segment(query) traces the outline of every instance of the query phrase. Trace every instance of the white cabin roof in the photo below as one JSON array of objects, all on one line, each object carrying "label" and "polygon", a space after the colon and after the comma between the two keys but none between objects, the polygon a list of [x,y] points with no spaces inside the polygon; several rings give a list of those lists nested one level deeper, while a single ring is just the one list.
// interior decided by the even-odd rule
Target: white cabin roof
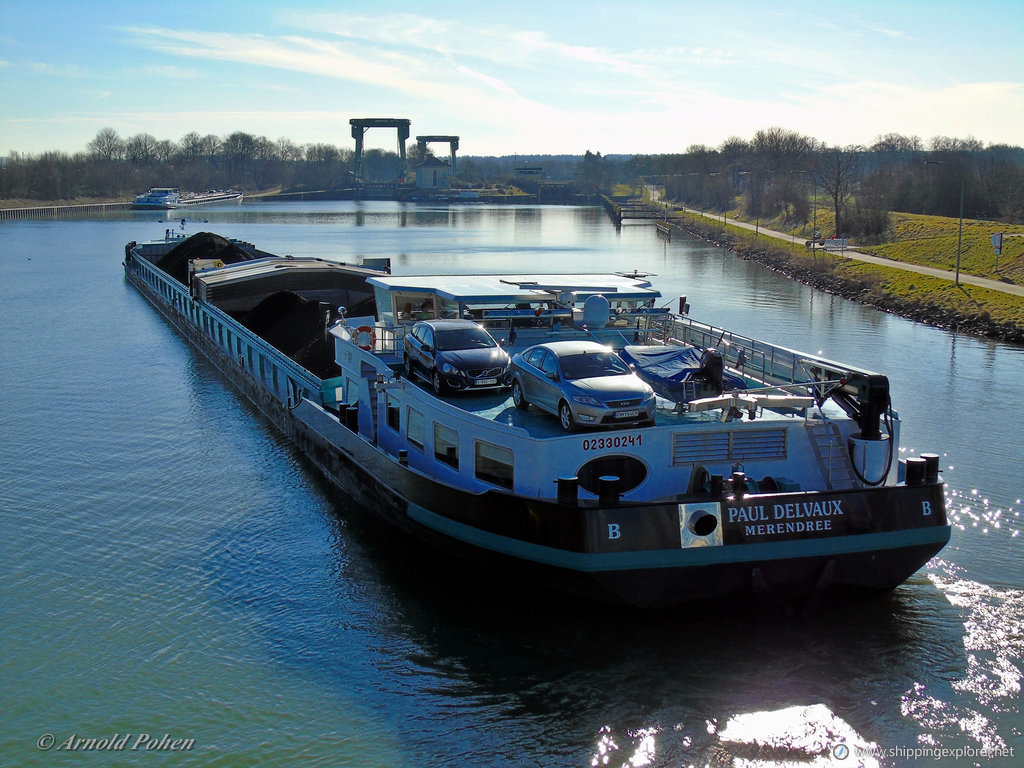
[{"label": "white cabin roof", "polygon": [[535,275],[469,275],[385,276],[368,278],[368,282],[376,287],[392,292],[434,294],[455,301],[464,302],[525,302],[550,299],[552,295],[567,292],[576,294],[577,299],[599,294],[616,299],[658,299],[661,295],[646,278],[611,274]]}]

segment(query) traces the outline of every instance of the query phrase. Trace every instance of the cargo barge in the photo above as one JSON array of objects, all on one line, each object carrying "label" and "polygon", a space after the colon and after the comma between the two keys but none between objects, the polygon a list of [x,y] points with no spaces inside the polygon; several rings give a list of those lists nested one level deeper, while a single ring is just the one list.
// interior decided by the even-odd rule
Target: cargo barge
[{"label": "cargo barge", "polygon": [[[206,232],[190,237],[169,230],[162,239],[125,246],[125,277],[341,490],[442,557],[542,592],[649,608],[739,600],[788,606],[892,590],[923,566],[951,538],[936,454],[898,460],[900,422],[883,375],[731,333],[693,320],[683,299],[672,313],[645,274],[392,276],[386,263],[342,264],[322,259],[281,257]],[[562,419],[535,406],[512,373],[526,352],[564,341],[594,342],[622,357],[655,394],[654,418],[636,420],[640,401],[612,402],[609,418],[597,425]],[[515,364],[486,371],[460,369],[458,355],[446,357],[443,370],[413,373],[408,358],[414,327],[441,328],[453,320],[471,321],[510,355]],[[418,352],[437,353],[442,341],[417,331]],[[539,375],[571,392],[569,376],[557,369]],[[600,382],[583,382],[600,399]],[[526,355],[540,366],[544,356]]]}]

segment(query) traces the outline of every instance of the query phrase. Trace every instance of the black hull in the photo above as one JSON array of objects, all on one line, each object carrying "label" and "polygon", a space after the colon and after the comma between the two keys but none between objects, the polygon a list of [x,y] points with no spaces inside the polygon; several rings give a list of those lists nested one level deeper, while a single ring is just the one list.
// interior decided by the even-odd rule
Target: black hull
[{"label": "black hull", "polygon": [[[843,505],[842,531],[825,536],[813,533],[774,542],[758,535],[757,526],[723,525],[724,545],[680,548],[677,503],[633,505],[564,504],[515,496],[504,492],[470,493],[414,472],[342,423],[339,417],[304,400],[291,408],[276,397],[140,277],[128,263],[125,276],[277,429],[289,437],[331,482],[382,519],[442,552],[516,582],[528,582],[547,590],[594,601],[657,608],[707,601],[739,600],[791,604],[846,595],[879,593],[895,588],[928,561],[950,539],[941,484],[828,494],[826,504]],[[720,500],[724,504],[770,505],[774,501],[793,499],[793,495],[768,494],[738,501]],[[627,533],[611,542],[602,535],[609,524]],[[628,520],[640,521],[631,534]]]}]

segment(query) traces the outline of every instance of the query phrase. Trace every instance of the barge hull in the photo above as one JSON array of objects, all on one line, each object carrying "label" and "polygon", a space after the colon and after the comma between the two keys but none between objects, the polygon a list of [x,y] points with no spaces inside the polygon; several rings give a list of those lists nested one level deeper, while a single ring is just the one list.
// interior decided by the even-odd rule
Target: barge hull
[{"label": "barge hull", "polygon": [[643,505],[643,514],[668,516],[665,537],[640,551],[602,551],[593,533],[607,514],[621,514],[621,509],[526,499],[499,492],[474,494],[417,474],[340,421],[339,416],[307,399],[285,404],[146,281],[126,262],[126,278],[189,341],[338,487],[394,526],[463,560],[501,573],[503,578],[540,584],[581,598],[656,608],[694,602],[732,598],[791,602],[828,594],[884,592],[893,589],[928,561],[950,539],[940,483],[916,490],[935,517],[903,530],[891,530],[902,515],[881,506],[861,522],[863,532],[810,540],[732,544],[728,546],[680,548],[678,536],[672,541],[671,516],[678,504]]}]

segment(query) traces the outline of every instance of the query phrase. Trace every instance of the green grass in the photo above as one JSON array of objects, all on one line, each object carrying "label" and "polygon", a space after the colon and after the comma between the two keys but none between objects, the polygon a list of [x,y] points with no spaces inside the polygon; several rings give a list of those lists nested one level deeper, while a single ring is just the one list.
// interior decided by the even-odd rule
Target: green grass
[{"label": "green grass", "polygon": [[[890,242],[863,248],[865,252],[899,261],[951,270],[955,269],[958,244],[959,220],[954,218],[893,213]],[[960,272],[1018,284],[1024,281],[1024,226],[1003,224],[978,220],[964,219],[960,249]],[[1003,251],[998,260],[998,272],[991,237],[1000,231],[1004,234]]]},{"label": "green grass", "polygon": [[[794,230],[797,242],[755,236],[752,231],[694,214],[686,214],[686,218],[706,237],[720,242],[744,257],[760,261],[803,281],[861,301],[938,325],[965,327],[979,333],[1017,340],[1024,339],[1024,297],[902,270],[853,260],[821,250],[809,251],[799,230]],[[861,250],[890,258],[949,269],[942,254],[936,254],[936,245],[948,241],[949,219],[894,214],[894,231],[917,235],[903,241]],[[988,246],[988,261],[995,264],[988,238],[993,231],[1024,232],[1024,227],[1002,226],[979,221],[969,229],[965,220],[961,268],[966,273],[971,271],[965,265],[985,264],[981,240]],[[1023,238],[1005,238],[1004,255],[1000,257],[1000,278],[1020,274],[1024,265]],[[954,263],[958,220],[953,220]],[[827,232],[828,217],[824,224],[819,211],[819,230]],[[968,230],[971,238],[971,261],[967,257]],[[1003,328],[991,328],[992,323]]]}]

